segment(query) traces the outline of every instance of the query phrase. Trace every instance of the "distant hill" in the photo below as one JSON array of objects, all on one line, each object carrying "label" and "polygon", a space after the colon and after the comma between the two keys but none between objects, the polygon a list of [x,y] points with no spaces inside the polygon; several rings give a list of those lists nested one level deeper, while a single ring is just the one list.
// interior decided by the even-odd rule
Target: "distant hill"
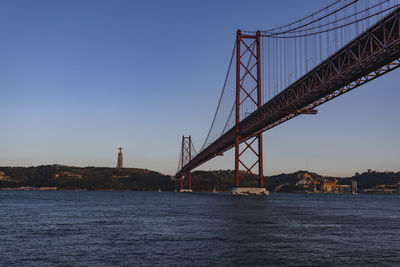
[{"label": "distant hill", "polygon": [[400,172],[366,172],[359,174],[358,173],[354,176],[350,178],[353,179],[357,181],[358,183],[358,188],[363,189],[374,188],[378,188],[379,186],[386,185],[400,185]]},{"label": "distant hill", "polygon": [[296,183],[305,178],[311,178],[315,180],[322,180],[323,178],[322,176],[315,173],[300,170],[294,173],[288,174],[283,173],[281,174],[268,177],[265,178],[265,182],[270,191],[277,192],[292,192],[298,190],[297,186],[296,188]]},{"label": "distant hill", "polygon": [[155,191],[160,189],[164,191],[169,191],[174,190],[170,177],[156,172],[144,169],[126,168],[121,169],[100,167],[75,167],[59,165],[47,165],[35,167],[0,167],[0,188],[14,188],[23,186],[46,187],[58,187],[59,189],[74,190],[123,190],[146,191]]},{"label": "distant hill", "polygon": [[[212,191],[215,187],[217,191],[230,191],[234,186],[234,182],[235,172],[232,170],[220,170],[218,171],[194,171],[192,174],[192,188],[197,191]],[[295,190],[295,185],[299,180],[303,179],[307,175],[314,178],[319,178],[323,177],[315,173],[311,173],[304,171],[299,171],[294,173],[288,174],[281,174],[273,176],[265,176],[264,181],[266,188],[271,191],[286,192],[291,192]],[[258,187],[258,181],[253,177],[248,175],[242,179],[241,184],[242,187]]]},{"label": "distant hill", "polygon": [[[0,188],[37,187],[56,187],[62,190],[118,190],[141,191],[174,191],[175,186],[170,177],[148,169],[127,168],[119,169],[115,168],[95,167],[78,167],[58,165],[46,165],[34,167],[0,167]],[[234,187],[234,170],[220,170],[218,171],[194,171],[192,174],[192,187],[193,191],[202,192],[209,192],[214,190],[228,192]],[[303,189],[295,184],[306,178],[318,181],[322,181],[326,179],[332,179],[335,177],[325,177],[315,173],[304,171],[296,171],[298,172],[287,174],[284,173],[263,178],[265,185],[268,190],[274,192],[289,192],[300,191]],[[351,180],[357,180],[359,189],[381,188],[384,187],[396,188],[400,188],[400,172],[387,172],[383,173],[377,172],[366,172],[352,177],[338,178],[337,176],[338,184],[347,185],[351,184]],[[259,182],[255,179],[247,175],[241,182],[241,186],[246,187],[257,187]]]}]

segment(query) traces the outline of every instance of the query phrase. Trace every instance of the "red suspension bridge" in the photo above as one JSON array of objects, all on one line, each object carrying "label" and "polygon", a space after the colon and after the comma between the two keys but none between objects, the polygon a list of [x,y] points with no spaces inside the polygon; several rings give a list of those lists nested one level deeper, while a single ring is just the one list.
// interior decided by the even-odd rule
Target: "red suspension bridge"
[{"label": "red suspension bridge", "polygon": [[263,172],[262,133],[301,114],[317,114],[316,107],[330,100],[400,67],[400,5],[398,0],[339,0],[299,20],[277,28],[263,31],[237,31],[235,43],[219,102],[210,129],[202,147],[199,152],[195,150],[190,136],[182,138],[182,147],[175,179],[176,187],[180,190],[191,190],[191,170],[230,149],[235,147],[235,187],[240,187],[240,182],[244,176],[253,176],[258,180],[260,189],[264,187]]}]

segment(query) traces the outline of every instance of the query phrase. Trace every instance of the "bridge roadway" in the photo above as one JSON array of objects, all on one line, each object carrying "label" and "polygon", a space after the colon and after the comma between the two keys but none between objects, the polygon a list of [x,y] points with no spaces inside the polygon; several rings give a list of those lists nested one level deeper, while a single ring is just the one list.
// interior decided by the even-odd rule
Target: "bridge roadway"
[{"label": "bridge roadway", "polygon": [[[270,129],[300,114],[309,110],[382,75],[400,66],[400,8],[398,8],[370,28],[306,74],[261,107],[241,121],[239,125],[241,133],[249,138],[256,134]],[[184,172],[193,169],[223,152],[233,147],[235,143],[235,127],[233,127],[198,154],[177,173],[175,177],[179,177]]]}]

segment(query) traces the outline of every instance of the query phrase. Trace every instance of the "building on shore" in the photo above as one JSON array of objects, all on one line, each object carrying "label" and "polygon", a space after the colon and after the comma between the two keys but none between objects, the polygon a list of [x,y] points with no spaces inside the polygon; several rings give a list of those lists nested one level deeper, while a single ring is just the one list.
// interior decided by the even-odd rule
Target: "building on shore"
[{"label": "building on shore", "polygon": [[334,181],[324,180],[322,183],[322,192],[334,192],[336,189],[338,180],[336,179],[332,180]]},{"label": "building on shore", "polygon": [[306,173],[303,176],[304,178],[300,180],[296,183],[296,186],[299,190],[307,192],[317,192],[319,189],[320,191],[321,183],[319,180],[313,179],[313,178],[310,174]]},{"label": "building on shore", "polygon": [[337,184],[336,187],[335,191],[337,191],[339,193],[350,193],[351,191],[351,185],[345,184]]},{"label": "building on shore", "polygon": [[124,148],[120,147],[119,146],[119,150],[117,162],[117,168],[119,169],[123,168],[123,158],[122,149]]}]

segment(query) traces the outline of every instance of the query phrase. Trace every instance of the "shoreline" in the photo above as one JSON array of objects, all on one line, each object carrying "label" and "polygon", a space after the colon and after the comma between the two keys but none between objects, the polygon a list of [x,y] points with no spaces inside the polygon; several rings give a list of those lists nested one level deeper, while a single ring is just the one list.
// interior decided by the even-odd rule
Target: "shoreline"
[{"label": "shoreline", "polygon": [[[0,188],[0,191],[67,191],[86,192],[90,191],[95,192],[160,192],[158,193],[165,192],[176,192],[174,191],[168,191],[146,190],[127,190],[105,189],[99,189],[93,190],[77,188],[75,189],[69,189],[53,187],[30,187],[26,187],[18,188]],[[273,191],[270,193],[300,194],[310,194],[315,195],[313,194],[322,195],[400,195],[400,192],[393,192],[375,191],[367,189],[366,193],[361,191],[354,194],[350,192],[308,192],[304,191],[286,192],[275,192]],[[210,191],[193,191],[193,193],[228,193],[231,191],[220,191],[216,192]]]}]

